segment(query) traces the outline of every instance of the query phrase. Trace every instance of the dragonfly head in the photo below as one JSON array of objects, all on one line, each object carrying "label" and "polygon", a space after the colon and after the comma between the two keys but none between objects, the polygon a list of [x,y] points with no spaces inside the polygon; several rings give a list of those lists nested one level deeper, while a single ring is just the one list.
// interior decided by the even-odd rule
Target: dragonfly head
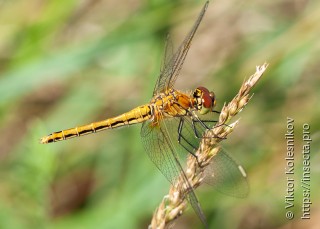
[{"label": "dragonfly head", "polygon": [[213,111],[214,106],[216,105],[216,101],[214,92],[208,92],[210,91],[206,88],[201,86],[199,87],[197,87],[193,93],[194,103],[194,104],[196,108],[200,113],[201,114],[205,114],[209,112],[209,111]]}]

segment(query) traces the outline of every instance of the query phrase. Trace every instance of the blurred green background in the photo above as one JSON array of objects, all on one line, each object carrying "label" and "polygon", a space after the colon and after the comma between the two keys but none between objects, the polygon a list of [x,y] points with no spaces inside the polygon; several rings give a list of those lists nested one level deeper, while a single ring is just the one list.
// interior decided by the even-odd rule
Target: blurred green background
[{"label": "blurred green background", "polygon": [[[121,113],[149,101],[160,69],[166,34],[170,33],[176,48],[192,26],[205,1],[184,1],[156,0],[150,1],[128,0],[123,1],[105,0],[62,1],[20,0],[10,1],[0,0],[0,228],[50,228],[54,229],[75,228],[146,228],[156,207],[168,190],[169,184],[148,158],[142,147],[140,139],[140,125],[119,129],[48,145],[39,145],[39,138],[52,132],[104,119]],[[255,95],[240,115],[240,124],[226,142],[225,146],[231,155],[247,169],[250,185],[250,194],[245,200],[222,195],[205,186],[198,188],[197,193],[211,228],[320,228],[320,197],[316,194],[320,188],[319,123],[320,51],[320,2],[315,0],[238,1],[234,0],[220,1],[212,1],[194,39],[176,88],[191,90],[200,85],[216,91],[219,109],[234,96],[244,79],[254,73],[256,65],[261,65],[266,61],[270,64],[265,74],[253,91]],[[285,219],[286,176],[285,171],[286,142],[285,138],[287,117],[293,118],[295,127],[295,185],[294,220]],[[302,171],[302,123],[308,123],[311,127],[311,201],[311,220],[301,220],[302,191],[300,182]],[[191,209],[175,222],[175,228],[202,228],[201,223]]]}]

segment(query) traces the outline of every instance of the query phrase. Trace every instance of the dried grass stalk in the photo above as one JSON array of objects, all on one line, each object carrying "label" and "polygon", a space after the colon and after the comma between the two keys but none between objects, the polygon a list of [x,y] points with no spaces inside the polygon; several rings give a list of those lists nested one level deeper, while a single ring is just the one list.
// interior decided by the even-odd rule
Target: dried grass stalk
[{"label": "dried grass stalk", "polygon": [[[232,117],[238,114],[246,105],[249,101],[252,95],[248,95],[250,91],[260,78],[268,66],[265,62],[262,66],[257,66],[256,71],[250,78],[243,83],[237,95],[228,104],[223,107],[219,116],[219,119],[214,128],[207,130],[204,134],[205,137],[201,140],[200,145],[196,153],[198,159],[198,163],[194,156],[190,155],[187,160],[187,166],[185,170],[187,178],[193,189],[195,189],[200,186],[203,180],[203,175],[205,168],[209,165],[211,160],[216,154],[219,151],[220,147],[218,143],[224,139],[233,131],[234,127],[238,124],[238,120],[231,124],[228,124]],[[183,187],[184,181],[183,177],[179,177],[174,185],[171,185],[169,194],[165,196],[160,204],[154,213],[149,229],[160,229],[165,228],[177,218],[183,214],[187,207],[186,195],[180,191],[177,187]]]}]

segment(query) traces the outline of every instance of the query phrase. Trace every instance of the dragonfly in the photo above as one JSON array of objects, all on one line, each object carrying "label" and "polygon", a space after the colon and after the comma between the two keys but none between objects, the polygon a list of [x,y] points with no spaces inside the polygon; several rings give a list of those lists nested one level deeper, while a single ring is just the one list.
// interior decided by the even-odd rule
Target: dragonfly
[{"label": "dragonfly", "polygon": [[[149,103],[142,105],[120,115],[100,121],[89,124],[55,132],[40,139],[40,142],[44,144],[60,141],[93,133],[109,129],[113,129],[134,124],[142,123],[141,133],[140,134],[144,148],[151,160],[169,181],[171,184],[175,184],[175,180],[182,174],[185,183],[179,187],[204,225],[207,225],[205,216],[201,208],[193,189],[188,180],[184,170],[184,166],[186,158],[189,153],[196,157],[195,153],[205,130],[213,128],[215,122],[213,118],[215,112],[216,98],[213,92],[202,86],[197,87],[193,92],[187,93],[174,89],[174,84],[181,70],[195,34],[204,16],[208,6],[208,0],[203,7],[194,25],[176,51],[173,53],[172,41],[168,35],[167,39],[164,56],[159,76],[153,91],[153,97]],[[229,195],[243,197],[247,194],[246,177],[243,168],[232,159],[224,150],[220,150],[204,173],[208,176],[203,180],[207,183],[214,186],[217,190]]]}]

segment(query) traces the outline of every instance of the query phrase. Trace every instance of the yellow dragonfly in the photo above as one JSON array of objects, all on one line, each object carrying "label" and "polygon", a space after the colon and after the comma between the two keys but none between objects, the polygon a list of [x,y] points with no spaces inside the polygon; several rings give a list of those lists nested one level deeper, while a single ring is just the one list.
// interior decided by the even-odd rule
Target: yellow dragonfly
[{"label": "yellow dragonfly", "polygon": [[[174,184],[176,178],[182,173],[185,181],[185,187],[181,187],[186,197],[202,222],[206,225],[206,219],[195,194],[193,189],[188,181],[183,168],[183,164],[189,152],[196,157],[194,153],[198,146],[203,133],[207,129],[212,128],[214,123],[213,118],[213,114],[216,103],[215,94],[202,86],[198,87],[190,94],[174,89],[173,86],[179,74],[189,49],[193,38],[204,15],[208,6],[208,2],[206,2],[191,30],[174,54],[172,52],[172,43],[169,37],[167,39],[164,58],[159,76],[153,92],[153,97],[149,103],[135,108],[118,116],[106,119],[105,120],[56,132],[44,137],[40,140],[43,144],[55,142],[93,133],[108,129],[112,129],[133,124],[142,123],[141,136],[144,147],[151,160],[171,183]],[[245,196],[247,192],[246,182],[246,178],[241,167],[229,156],[222,149],[210,164],[209,173],[214,175],[204,180],[209,184],[214,185],[216,189],[224,193],[236,196]],[[236,193],[233,186],[236,186]]]}]

